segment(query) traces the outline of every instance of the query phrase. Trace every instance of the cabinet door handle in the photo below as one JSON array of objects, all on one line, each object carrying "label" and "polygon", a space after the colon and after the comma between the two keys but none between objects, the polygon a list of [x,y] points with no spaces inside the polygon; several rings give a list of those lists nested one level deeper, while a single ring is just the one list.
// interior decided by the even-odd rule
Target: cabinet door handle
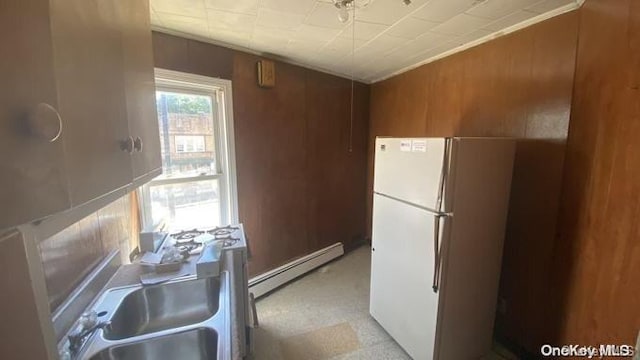
[{"label": "cabinet door handle", "polygon": [[133,137],[129,136],[129,137],[124,140],[123,139],[120,143],[120,146],[121,150],[126,152],[130,154],[133,153],[134,149],[134,141]]},{"label": "cabinet door handle", "polygon": [[134,141],[134,147],[135,151],[140,152],[143,150],[143,142],[141,138],[140,137],[136,137]]},{"label": "cabinet door handle", "polygon": [[28,116],[28,122],[29,132],[33,135],[49,142],[54,142],[61,136],[62,130],[62,120],[57,110],[52,106],[46,103],[38,103],[30,112]]}]

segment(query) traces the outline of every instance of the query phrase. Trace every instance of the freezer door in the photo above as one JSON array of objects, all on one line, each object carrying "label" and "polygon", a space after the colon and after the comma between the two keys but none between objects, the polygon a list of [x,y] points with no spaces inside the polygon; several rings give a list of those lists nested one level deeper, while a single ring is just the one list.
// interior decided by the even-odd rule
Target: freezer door
[{"label": "freezer door", "polygon": [[370,303],[370,313],[381,325],[405,350],[415,360],[433,359],[438,307],[438,294],[432,290],[434,269],[434,245],[433,241],[435,218],[433,213],[380,195],[374,195]]},{"label": "freezer door", "polygon": [[374,191],[378,193],[383,194],[431,209],[440,211],[438,205],[443,177],[443,164],[445,156],[446,138],[376,138],[376,145],[374,175]]}]

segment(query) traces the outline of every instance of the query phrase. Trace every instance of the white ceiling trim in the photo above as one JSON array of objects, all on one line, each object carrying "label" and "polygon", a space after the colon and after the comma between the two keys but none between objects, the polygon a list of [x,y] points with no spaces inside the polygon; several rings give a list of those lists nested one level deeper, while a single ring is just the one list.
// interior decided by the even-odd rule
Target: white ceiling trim
[{"label": "white ceiling trim", "polygon": [[403,68],[386,75],[385,75],[366,82],[369,84],[379,82],[411,70],[421,66],[438,60],[487,42],[533,25],[557,16],[574,10],[580,7],[585,0],[576,0],[580,2],[570,3],[564,6],[528,19],[499,31],[491,33],[481,38],[444,52],[409,66]]}]

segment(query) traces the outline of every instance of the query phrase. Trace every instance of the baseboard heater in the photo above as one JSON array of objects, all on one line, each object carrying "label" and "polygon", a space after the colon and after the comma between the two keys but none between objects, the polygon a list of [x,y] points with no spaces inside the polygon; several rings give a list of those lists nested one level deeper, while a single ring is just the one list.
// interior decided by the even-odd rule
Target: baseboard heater
[{"label": "baseboard heater", "polygon": [[339,242],[330,246],[298,259],[263,274],[257,276],[249,280],[249,291],[257,298],[308,272],[330,261],[343,255],[344,251],[343,244]]}]

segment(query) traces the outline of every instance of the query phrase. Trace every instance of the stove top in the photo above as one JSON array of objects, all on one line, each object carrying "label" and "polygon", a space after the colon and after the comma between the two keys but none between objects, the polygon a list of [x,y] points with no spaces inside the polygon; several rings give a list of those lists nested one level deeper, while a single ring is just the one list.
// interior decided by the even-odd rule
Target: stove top
[{"label": "stove top", "polygon": [[200,253],[203,247],[203,243],[199,241],[198,237],[205,234],[211,235],[214,239],[204,239],[211,241],[222,241],[222,247],[225,248],[233,246],[237,244],[241,240],[240,235],[234,236],[237,231],[241,231],[241,227],[237,226],[228,225],[209,229],[199,229],[183,230],[169,235],[173,240],[173,244],[182,252],[187,251],[191,254],[196,254]]}]

